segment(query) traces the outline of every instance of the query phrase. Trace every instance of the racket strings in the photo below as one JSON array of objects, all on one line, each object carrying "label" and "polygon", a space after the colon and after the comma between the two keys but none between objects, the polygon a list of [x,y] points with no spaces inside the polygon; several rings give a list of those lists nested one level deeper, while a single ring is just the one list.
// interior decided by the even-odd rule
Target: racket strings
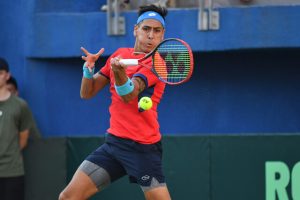
[{"label": "racket strings", "polygon": [[188,78],[190,74],[191,68],[191,57],[190,52],[186,46],[180,42],[178,41],[171,41],[163,44],[157,49],[157,51],[154,56],[154,60],[153,66],[155,71],[159,76],[159,77],[167,82],[172,83],[177,83],[182,81]]}]

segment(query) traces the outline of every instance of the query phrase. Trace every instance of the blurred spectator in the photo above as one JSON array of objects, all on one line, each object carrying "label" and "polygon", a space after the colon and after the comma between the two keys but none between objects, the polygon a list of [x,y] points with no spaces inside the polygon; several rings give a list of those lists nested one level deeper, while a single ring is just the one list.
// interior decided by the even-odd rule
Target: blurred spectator
[{"label": "blurred spectator", "polygon": [[7,85],[7,89],[13,94],[17,96],[19,95],[18,89],[18,85],[16,79],[11,75],[9,79],[8,79],[6,83]]},{"label": "blurred spectator", "polygon": [[[176,7],[176,0],[112,0],[112,8],[113,6],[113,9],[117,2],[118,3],[120,11],[128,10],[133,9],[137,9],[139,6],[140,5],[152,4],[163,7]],[[107,11],[107,4],[106,4],[101,7],[101,11]]]},{"label": "blurred spectator", "polygon": [[[19,95],[18,86],[16,79],[11,75],[9,79],[8,79],[6,83],[7,85],[7,89],[13,94],[17,96]],[[39,129],[38,129],[35,121],[33,116],[31,117],[32,121],[32,126],[30,128],[30,132],[29,130],[30,134],[29,135],[30,139],[36,139],[41,138],[41,135]]]},{"label": "blurred spectator", "polygon": [[[114,9],[117,3],[119,7],[120,12],[121,11],[122,11],[131,9],[130,4],[129,5],[130,0],[113,0],[112,3],[112,8]],[[106,12],[108,8],[108,6],[109,5],[106,4],[102,5],[102,6],[100,10]]]},{"label": "blurred spectator", "polygon": [[138,0],[139,4],[139,5],[150,4],[154,4],[158,6],[165,7],[176,7],[176,0]]},{"label": "blurred spectator", "polygon": [[27,146],[29,135],[29,129],[31,126],[31,112],[26,102],[22,99],[12,94],[7,88],[6,82],[7,82],[10,76],[8,63],[4,59],[0,58],[0,200],[24,200],[24,194],[25,183],[24,178],[24,168],[22,150]]}]

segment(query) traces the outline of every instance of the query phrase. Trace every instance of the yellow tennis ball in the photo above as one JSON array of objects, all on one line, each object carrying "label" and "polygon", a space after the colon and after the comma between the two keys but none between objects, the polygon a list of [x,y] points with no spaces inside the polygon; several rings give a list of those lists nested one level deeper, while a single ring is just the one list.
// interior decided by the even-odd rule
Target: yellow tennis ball
[{"label": "yellow tennis ball", "polygon": [[147,97],[143,97],[139,100],[138,107],[138,108],[143,110],[147,110],[151,109],[151,108],[153,104],[151,98]]}]

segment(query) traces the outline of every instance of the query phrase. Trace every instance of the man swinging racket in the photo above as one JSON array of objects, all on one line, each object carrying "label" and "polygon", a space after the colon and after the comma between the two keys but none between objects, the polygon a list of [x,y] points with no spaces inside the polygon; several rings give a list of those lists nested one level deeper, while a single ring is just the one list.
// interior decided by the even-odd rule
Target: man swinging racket
[{"label": "man swinging racket", "polygon": [[[135,44],[133,48],[121,48],[112,54],[100,71],[94,74],[94,66],[96,61],[104,51],[103,47],[97,54],[90,54],[86,49],[81,48],[85,55],[81,57],[85,62],[83,68],[83,75],[80,93],[82,98],[88,99],[94,96],[107,85],[109,84],[112,102],[109,108],[110,114],[110,126],[107,131],[105,143],[93,152],[84,160],[75,173],[72,179],[65,189],[60,193],[59,200],[83,200],[87,199],[121,177],[128,175],[131,182],[139,185],[144,193],[146,200],[170,200],[171,198],[165,181],[165,177],[162,170],[162,154],[161,137],[158,120],[157,107],[162,97],[165,87],[165,82],[160,79],[156,74],[148,68],[141,65],[127,66],[121,61],[124,59],[140,59],[155,49],[164,40],[166,8],[154,5],[148,5],[139,7],[137,23],[134,27]],[[153,102],[153,106],[148,110],[140,110],[138,107],[139,100],[145,96],[150,97]],[[183,63],[182,66],[177,66],[174,74],[185,73],[186,57],[181,53],[179,57],[181,61],[175,63]],[[145,59],[144,64],[148,64],[154,63],[153,60]],[[169,47],[165,45],[165,47],[157,50],[162,52]],[[163,67],[172,62],[165,61]],[[172,72],[168,69],[164,69],[165,72]],[[175,57],[173,56],[161,56],[164,57]],[[172,80],[169,75],[168,80]],[[187,71],[193,71],[192,68]]]}]

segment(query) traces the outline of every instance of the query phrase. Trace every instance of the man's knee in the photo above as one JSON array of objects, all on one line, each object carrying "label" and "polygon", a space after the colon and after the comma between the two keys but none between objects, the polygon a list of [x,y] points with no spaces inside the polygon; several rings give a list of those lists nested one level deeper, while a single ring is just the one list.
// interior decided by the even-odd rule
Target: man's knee
[{"label": "man's knee", "polygon": [[62,191],[59,195],[59,200],[68,200],[69,199],[67,194],[65,193],[67,192]]},{"label": "man's knee", "polygon": [[81,197],[78,195],[74,195],[71,193],[65,190],[61,192],[59,196],[59,200],[79,200]]},{"label": "man's knee", "polygon": [[171,198],[169,192],[162,187],[160,187],[152,189],[147,192],[144,193],[145,197],[146,200],[171,200]]}]

